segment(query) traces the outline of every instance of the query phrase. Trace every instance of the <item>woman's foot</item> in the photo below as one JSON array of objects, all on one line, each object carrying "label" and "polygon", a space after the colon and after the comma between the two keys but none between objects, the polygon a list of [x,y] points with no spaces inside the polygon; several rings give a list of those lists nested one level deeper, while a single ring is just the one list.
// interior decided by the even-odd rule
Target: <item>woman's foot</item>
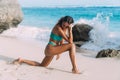
[{"label": "woman's foot", "polygon": [[80,74],[79,70],[75,69],[72,69],[72,73],[76,74]]},{"label": "woman's foot", "polygon": [[20,58],[19,58],[15,60],[11,63],[16,64],[20,64],[24,61]]}]

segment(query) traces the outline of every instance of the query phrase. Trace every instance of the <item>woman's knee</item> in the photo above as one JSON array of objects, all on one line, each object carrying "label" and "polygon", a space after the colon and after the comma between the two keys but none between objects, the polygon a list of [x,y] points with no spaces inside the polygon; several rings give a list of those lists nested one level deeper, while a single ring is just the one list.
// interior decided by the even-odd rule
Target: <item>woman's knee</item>
[{"label": "woman's knee", "polygon": [[71,49],[74,48],[75,48],[75,44],[73,43],[69,43]]},{"label": "woman's knee", "polygon": [[76,50],[75,46],[76,45],[72,43],[68,44],[70,45],[69,52],[70,50],[70,54],[74,54]]},{"label": "woman's knee", "polygon": [[52,60],[54,56],[45,56],[45,57],[40,65],[40,66],[45,67],[47,67],[50,63]]}]

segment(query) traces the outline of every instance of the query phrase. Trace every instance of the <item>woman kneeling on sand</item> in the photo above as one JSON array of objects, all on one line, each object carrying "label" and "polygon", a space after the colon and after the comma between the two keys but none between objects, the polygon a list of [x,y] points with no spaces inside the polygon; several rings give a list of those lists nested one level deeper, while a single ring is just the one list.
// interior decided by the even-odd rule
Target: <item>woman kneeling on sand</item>
[{"label": "woman kneeling on sand", "polygon": [[[49,42],[45,49],[45,57],[42,62],[43,63],[41,63],[34,61],[22,59],[20,58],[14,61],[15,62],[22,63],[26,63],[33,66],[40,66],[47,67],[50,63],[55,55],[57,55],[57,59],[59,59],[60,55],[61,54],[66,51],[69,51],[69,55],[71,60],[72,65],[73,69],[72,67],[72,72],[77,74],[79,73],[78,69],[76,65],[75,54],[75,45],[73,43],[72,26],[71,28],[72,23],[74,23],[74,21],[72,17],[70,16],[66,16],[62,17],[54,27],[52,30],[50,37]],[[68,30],[69,36],[66,35],[66,31]],[[67,43],[63,43],[65,39],[66,42],[69,42]]]}]

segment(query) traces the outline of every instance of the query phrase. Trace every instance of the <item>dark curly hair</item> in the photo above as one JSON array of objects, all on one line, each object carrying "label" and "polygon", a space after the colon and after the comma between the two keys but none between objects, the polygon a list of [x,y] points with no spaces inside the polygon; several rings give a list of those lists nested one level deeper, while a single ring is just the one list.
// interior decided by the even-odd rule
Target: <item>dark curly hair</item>
[{"label": "dark curly hair", "polygon": [[74,23],[74,21],[72,17],[70,16],[65,16],[61,18],[60,19],[57,24],[59,24],[61,27],[63,22],[68,22],[68,24],[70,24]]}]

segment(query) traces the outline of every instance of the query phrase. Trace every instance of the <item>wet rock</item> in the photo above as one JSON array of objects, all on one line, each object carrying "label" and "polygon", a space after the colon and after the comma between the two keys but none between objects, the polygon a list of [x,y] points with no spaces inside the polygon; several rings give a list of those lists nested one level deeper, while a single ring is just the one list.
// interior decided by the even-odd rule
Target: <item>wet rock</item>
[{"label": "wet rock", "polygon": [[90,40],[89,32],[90,32],[92,28],[93,27],[87,24],[75,24],[72,30],[73,36],[73,40],[76,44],[76,45],[80,47],[80,46],[84,44],[85,42]]},{"label": "wet rock", "polygon": [[100,51],[99,51],[96,57],[96,58],[109,57],[114,57],[120,55],[120,50],[110,49],[104,49]]},{"label": "wet rock", "polygon": [[7,29],[9,29],[11,27],[17,27],[17,26],[23,19],[23,14],[20,6],[18,2],[18,0],[0,0],[0,33]]}]

